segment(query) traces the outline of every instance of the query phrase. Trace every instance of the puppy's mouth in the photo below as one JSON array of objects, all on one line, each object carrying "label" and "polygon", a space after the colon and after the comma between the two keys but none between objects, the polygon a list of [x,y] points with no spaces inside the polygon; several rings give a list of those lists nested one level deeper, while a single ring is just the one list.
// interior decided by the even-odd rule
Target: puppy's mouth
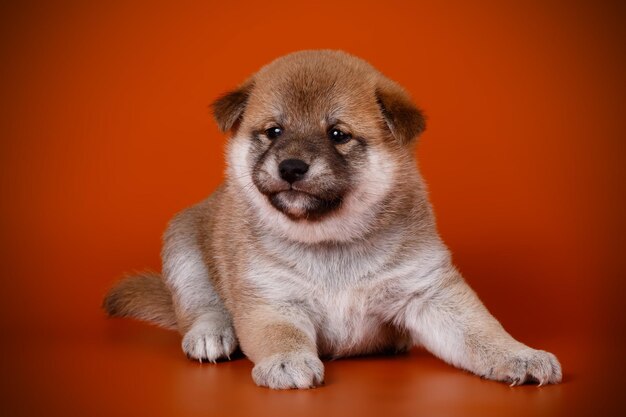
[{"label": "puppy's mouth", "polygon": [[341,197],[322,198],[305,191],[300,190],[292,186],[288,189],[266,194],[272,206],[293,220],[306,220],[313,221],[318,220],[341,206],[342,201]]},{"label": "puppy's mouth", "polygon": [[252,180],[258,191],[266,197],[272,206],[293,221],[317,221],[339,209],[349,188],[336,178],[327,176],[319,175],[314,178],[309,178],[291,183],[276,178],[263,169],[256,169],[253,173]]}]

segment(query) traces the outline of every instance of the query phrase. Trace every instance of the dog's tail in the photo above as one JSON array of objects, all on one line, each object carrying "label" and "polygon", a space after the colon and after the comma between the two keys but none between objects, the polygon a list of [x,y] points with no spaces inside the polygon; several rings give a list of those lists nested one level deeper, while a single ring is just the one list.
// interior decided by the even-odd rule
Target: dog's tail
[{"label": "dog's tail", "polygon": [[142,273],[137,275],[125,277],[112,288],[108,292],[104,299],[102,307],[110,317],[129,317],[149,322],[168,329],[177,329],[171,293],[165,285],[159,274],[155,273]]}]

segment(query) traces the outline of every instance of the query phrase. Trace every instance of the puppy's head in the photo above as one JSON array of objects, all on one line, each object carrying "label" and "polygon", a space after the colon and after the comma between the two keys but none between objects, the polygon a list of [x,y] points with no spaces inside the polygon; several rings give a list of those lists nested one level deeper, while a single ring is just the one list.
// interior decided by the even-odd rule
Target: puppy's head
[{"label": "puppy's head", "polygon": [[286,228],[318,231],[341,221],[347,221],[364,226],[367,217],[394,187],[398,167],[411,153],[411,144],[424,129],[424,117],[412,103],[403,89],[360,59],[339,51],[303,51],[282,57],[263,68],[236,90],[223,96],[214,103],[214,115],[221,130],[233,132],[228,151],[229,180],[239,185],[242,195],[250,200],[266,220],[277,221]]}]

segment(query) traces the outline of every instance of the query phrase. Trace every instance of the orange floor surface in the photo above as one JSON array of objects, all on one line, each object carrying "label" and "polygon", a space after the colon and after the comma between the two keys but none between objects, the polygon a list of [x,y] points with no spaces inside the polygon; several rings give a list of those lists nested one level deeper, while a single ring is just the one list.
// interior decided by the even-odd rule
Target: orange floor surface
[{"label": "orange floor surface", "polygon": [[557,353],[564,367],[563,384],[541,387],[526,385],[512,388],[504,384],[481,379],[447,365],[424,351],[417,349],[405,355],[350,358],[326,362],[326,381],[324,386],[310,390],[275,391],[255,386],[250,375],[252,363],[240,354],[228,362],[202,364],[188,360],[180,349],[180,339],[178,334],[127,320],[107,320],[103,318],[89,330],[54,336],[31,335],[4,341],[2,348],[2,416],[292,416],[620,416],[625,412],[622,379],[624,372],[621,349],[556,339],[542,342],[542,347]]}]

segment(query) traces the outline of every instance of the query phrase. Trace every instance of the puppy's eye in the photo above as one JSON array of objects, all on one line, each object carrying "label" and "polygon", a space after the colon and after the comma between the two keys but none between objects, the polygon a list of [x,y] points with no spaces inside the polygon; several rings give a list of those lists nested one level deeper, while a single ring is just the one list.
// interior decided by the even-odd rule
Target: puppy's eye
[{"label": "puppy's eye", "polygon": [[273,126],[265,131],[267,138],[271,139],[275,139],[282,135],[283,131],[282,127],[277,126]]},{"label": "puppy's eye", "polygon": [[352,137],[350,134],[344,132],[339,129],[335,128],[329,130],[328,135],[331,140],[334,144],[343,144],[349,141]]}]

